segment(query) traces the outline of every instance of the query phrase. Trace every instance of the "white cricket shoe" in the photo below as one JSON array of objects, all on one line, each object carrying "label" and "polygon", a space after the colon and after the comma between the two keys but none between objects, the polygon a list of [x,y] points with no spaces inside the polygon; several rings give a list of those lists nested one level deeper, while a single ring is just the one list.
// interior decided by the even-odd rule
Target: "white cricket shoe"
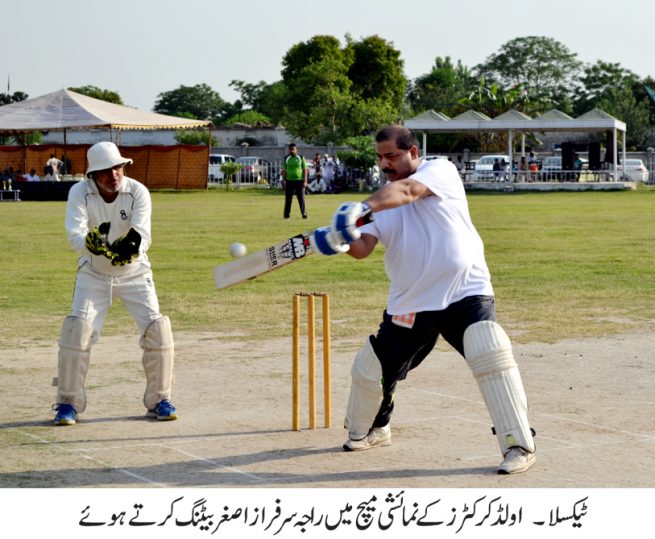
[{"label": "white cricket shoe", "polygon": [[536,456],[534,452],[531,453],[518,446],[510,448],[506,453],[503,462],[499,465],[498,474],[513,474],[527,471],[536,461]]},{"label": "white cricket shoe", "polygon": [[348,439],[343,445],[343,449],[346,451],[362,451],[377,447],[387,446],[391,444],[391,435],[390,424],[383,427],[373,428],[369,431],[367,436],[359,440]]}]

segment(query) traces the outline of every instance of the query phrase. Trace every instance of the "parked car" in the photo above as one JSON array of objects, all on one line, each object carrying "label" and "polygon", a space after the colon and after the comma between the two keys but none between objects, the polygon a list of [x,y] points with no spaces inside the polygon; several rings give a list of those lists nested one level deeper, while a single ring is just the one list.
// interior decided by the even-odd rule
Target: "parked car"
[{"label": "parked car", "polygon": [[488,181],[501,180],[494,172],[493,167],[496,160],[500,163],[504,160],[505,162],[505,169],[500,171],[505,178],[509,170],[509,156],[500,154],[498,155],[487,155],[483,156],[476,162],[473,175],[473,181]]},{"label": "parked car", "polygon": [[629,181],[637,181],[647,183],[649,178],[649,172],[643,161],[640,159],[625,159],[625,165],[619,164],[617,168],[621,173],[621,179],[626,179]]},{"label": "parked car", "polygon": [[550,181],[555,180],[559,181],[561,179],[562,165],[562,156],[548,156],[543,159],[540,177],[542,181]]},{"label": "parked car", "polygon": [[581,172],[583,175],[588,169],[588,160],[580,157],[577,158],[573,169],[562,170],[562,156],[549,156],[544,158],[541,170],[541,177],[542,181],[564,180],[567,181],[579,181]]},{"label": "parked car", "polygon": [[237,181],[240,183],[257,183],[263,180],[268,181],[270,177],[271,169],[271,163],[263,158],[256,156],[237,157],[236,162],[242,165],[242,166],[237,175]]},{"label": "parked car", "polygon": [[235,157],[231,155],[227,154],[209,154],[209,165],[208,176],[209,182],[220,182],[223,180],[224,176],[223,172],[220,169],[221,165],[228,162],[235,162]]}]

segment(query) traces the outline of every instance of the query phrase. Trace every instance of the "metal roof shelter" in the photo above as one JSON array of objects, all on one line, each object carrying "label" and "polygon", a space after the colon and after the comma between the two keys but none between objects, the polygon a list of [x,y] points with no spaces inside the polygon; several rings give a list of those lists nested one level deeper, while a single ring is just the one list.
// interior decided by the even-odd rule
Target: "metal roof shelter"
[{"label": "metal roof shelter", "polygon": [[0,107],[0,132],[23,133],[27,132],[61,130],[65,132],[69,129],[107,128],[111,135],[112,129],[129,130],[190,129],[211,126],[211,122],[176,117],[149,112],[92,98],[66,89],[62,89],[42,96],[6,105]]},{"label": "metal roof shelter", "polygon": [[[618,177],[617,170],[618,158],[618,134],[622,132],[622,160],[625,161],[626,124],[621,121],[598,109],[594,109],[577,118],[573,118],[560,111],[554,109],[534,118],[515,110],[510,110],[492,119],[482,113],[472,110],[467,111],[451,119],[446,115],[430,110],[406,121],[404,126],[414,131],[423,133],[423,154],[426,155],[427,143],[427,133],[448,133],[505,131],[509,132],[508,150],[509,160],[513,161],[514,134],[521,134],[521,152],[525,156],[525,134],[532,132],[613,132],[613,156],[614,178]],[[510,181],[514,174],[510,171]]]}]

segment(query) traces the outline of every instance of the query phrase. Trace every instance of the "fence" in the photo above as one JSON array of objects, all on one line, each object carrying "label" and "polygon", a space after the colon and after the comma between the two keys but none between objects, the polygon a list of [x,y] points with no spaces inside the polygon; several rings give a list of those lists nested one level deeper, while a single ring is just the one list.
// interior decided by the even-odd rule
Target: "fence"
[{"label": "fence", "polygon": [[[173,146],[156,146],[119,146],[121,155],[134,161],[126,170],[126,174],[151,188],[191,189],[206,188],[209,156],[208,146],[177,145]],[[86,153],[90,145],[52,145],[10,146],[0,146],[0,170],[4,171],[10,168],[15,172],[35,169],[38,175],[43,174],[45,163],[52,154],[61,159],[65,154],[68,165],[64,179],[82,179],[87,167]]]}]

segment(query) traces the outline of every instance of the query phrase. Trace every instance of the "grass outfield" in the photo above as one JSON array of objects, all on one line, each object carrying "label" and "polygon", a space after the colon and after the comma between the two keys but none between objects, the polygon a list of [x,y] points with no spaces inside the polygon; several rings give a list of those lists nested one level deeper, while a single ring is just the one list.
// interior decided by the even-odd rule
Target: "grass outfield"
[{"label": "grass outfield", "polygon": [[[544,193],[522,194],[470,193],[469,201],[472,217],[484,241],[496,293],[499,319],[517,342],[553,342],[563,338],[604,335],[651,328],[655,315],[655,190],[646,189],[624,192]],[[333,338],[361,336],[376,329],[388,290],[381,248],[363,262],[344,256],[325,258],[316,256],[223,292],[214,289],[211,272],[214,265],[231,260],[228,246],[235,241],[244,242],[250,253],[304,230],[327,224],[339,202],[363,198],[359,193],[308,196],[309,220],[302,220],[295,204],[290,220],[282,220],[283,195],[278,191],[211,191],[153,192],[153,245],[149,252],[153,265],[162,311],[171,317],[174,330],[217,331],[250,337],[289,336],[291,294],[301,290],[321,290],[331,293]],[[68,245],[64,228],[65,202],[23,202],[0,204],[0,306],[1,318],[0,343],[18,345],[24,340],[44,340],[50,342],[58,338],[62,319],[69,313],[77,257]],[[105,334],[134,333],[134,325],[123,307],[116,304],[108,317]]]}]

